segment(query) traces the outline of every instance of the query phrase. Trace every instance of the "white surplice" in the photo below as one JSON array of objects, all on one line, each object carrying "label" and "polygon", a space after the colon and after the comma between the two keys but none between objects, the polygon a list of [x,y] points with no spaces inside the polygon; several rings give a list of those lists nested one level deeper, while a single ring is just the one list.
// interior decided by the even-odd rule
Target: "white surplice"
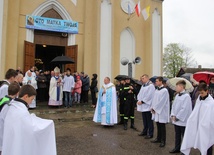
[{"label": "white surplice", "polygon": [[137,111],[142,112],[146,112],[151,110],[151,106],[153,97],[154,96],[155,88],[152,82],[147,83],[144,87],[144,85],[142,86],[141,87],[140,91],[137,96],[137,100],[139,101],[143,101],[144,103],[140,105],[137,104]]},{"label": "white surplice", "polygon": [[30,114],[25,104],[19,100],[16,99],[10,102],[10,106],[5,105],[4,109],[5,108],[8,108],[7,111],[4,121],[3,140],[2,151],[2,155],[56,155],[56,149],[55,130],[54,123],[52,120],[42,119],[38,117],[34,114]]},{"label": "white surplice", "polygon": [[0,151],[2,151],[3,138],[4,128],[4,120],[8,111],[9,108],[8,105],[10,102],[11,101],[7,102],[7,104],[5,104],[0,113]]},{"label": "white surplice", "polygon": [[152,117],[155,122],[164,123],[168,123],[169,121],[170,113],[170,109],[169,94],[167,89],[166,88],[162,88],[161,90],[156,89],[154,95],[152,102],[151,110],[152,108],[155,112]]},{"label": "white surplice", "polygon": [[[28,84],[34,87],[34,89],[37,89],[37,82],[34,76],[33,77],[33,73],[31,77],[30,77],[26,74],[24,78],[23,79],[23,83],[22,81],[23,85],[27,85]],[[36,108],[36,97],[35,97],[31,104],[28,106],[31,108]],[[29,84],[29,79],[31,81]]]},{"label": "white surplice", "polygon": [[0,88],[0,99],[6,96],[7,94],[8,96],[8,89],[10,82],[6,80],[2,80],[4,81],[8,83],[9,84],[3,84]]},{"label": "white surplice", "polygon": [[179,95],[179,94],[176,95],[172,105],[171,116],[174,116],[179,120],[175,122],[171,122],[174,124],[180,126],[186,126],[186,123],[192,111],[192,104],[190,95],[187,93],[185,93],[180,96]]},{"label": "white surplice", "polygon": [[189,155],[191,147],[192,148],[199,149],[202,155],[206,155],[207,154],[207,150],[213,145],[214,145],[214,132],[213,134],[214,128],[214,101],[211,95],[209,95],[205,100],[201,100],[198,98],[195,105],[194,109],[189,118],[187,122],[186,128],[181,148],[181,153],[182,151],[185,155]]},{"label": "white surplice", "polygon": [[[117,102],[116,91],[115,87],[113,83],[110,83],[106,85],[104,84],[101,88],[99,92],[96,109],[95,112],[93,119],[93,121],[97,123],[101,123],[103,125],[112,125],[117,124]],[[105,89],[106,91],[106,93],[104,95],[103,92]]]},{"label": "white surplice", "polygon": [[68,76],[69,75],[65,75],[63,81],[63,92],[71,92],[71,90],[75,87],[75,83],[74,78],[72,75]]}]

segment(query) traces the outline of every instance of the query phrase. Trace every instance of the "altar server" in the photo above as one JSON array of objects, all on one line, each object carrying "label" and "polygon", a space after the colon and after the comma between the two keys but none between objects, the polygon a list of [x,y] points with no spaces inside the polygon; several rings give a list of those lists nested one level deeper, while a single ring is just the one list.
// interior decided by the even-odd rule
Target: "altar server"
[{"label": "altar server", "polygon": [[170,104],[169,99],[169,95],[168,90],[164,87],[163,82],[163,77],[157,77],[156,80],[156,86],[157,88],[154,95],[152,102],[151,111],[153,115],[153,119],[156,123],[157,127],[157,138],[154,140],[150,142],[154,143],[160,143],[159,147],[164,147],[166,142],[166,123],[170,122],[169,121]]},{"label": "altar server", "polygon": [[175,134],[175,145],[174,149],[171,150],[170,153],[179,153],[183,136],[184,136],[185,129],[187,121],[192,111],[192,104],[190,94],[185,91],[186,82],[183,80],[176,82],[176,90],[177,94],[175,98],[172,106],[171,115],[172,123],[174,124]]},{"label": "altar server", "polygon": [[213,135],[214,127],[214,101],[212,97],[208,92],[208,88],[206,84],[204,83],[203,83],[198,86],[198,90],[200,94],[200,95],[196,102],[195,107],[187,122],[185,133],[183,141],[181,148],[181,152],[185,154],[185,155],[189,155],[190,153],[190,149],[192,148],[199,149],[201,153],[201,155],[212,155],[212,146],[214,143],[214,133]]}]

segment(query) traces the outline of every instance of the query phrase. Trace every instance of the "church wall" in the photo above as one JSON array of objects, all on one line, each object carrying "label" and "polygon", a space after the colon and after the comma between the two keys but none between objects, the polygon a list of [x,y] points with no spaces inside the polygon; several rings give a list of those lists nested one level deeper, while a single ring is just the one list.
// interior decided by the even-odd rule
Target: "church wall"
[{"label": "church wall", "polygon": [[[156,7],[162,18],[162,3],[157,0],[149,0],[141,1],[141,10],[150,4],[151,7],[149,20],[145,21],[142,16],[139,17],[134,13],[128,21],[128,14],[123,12],[120,6],[120,0],[107,0],[111,3],[112,9],[112,19],[111,28],[112,32],[111,39],[111,56],[112,54],[111,63],[111,78],[113,78],[120,73],[120,38],[121,32],[128,27],[133,33],[135,41],[135,57],[140,56],[142,60],[141,64],[135,66],[135,74],[133,77],[137,78],[144,73],[152,74],[152,13]],[[79,72],[84,71],[90,75],[96,73],[100,74],[100,64],[102,63],[100,60],[100,22],[101,4],[102,0],[77,0],[77,6],[74,5],[71,0],[57,0],[67,11],[73,20],[79,22],[79,34],[75,35],[75,42],[78,46],[78,67],[77,69]],[[19,65],[23,70],[24,64],[24,40],[26,40],[25,15],[31,14],[46,0],[38,0],[34,1],[24,0],[4,0],[4,19],[2,37],[5,40],[1,46],[2,51],[1,56],[1,69],[4,73],[9,68],[17,68]],[[161,40],[161,49],[162,47],[162,38]],[[139,0],[135,0],[136,4]],[[162,28],[161,30],[161,38],[162,36]],[[2,74],[0,78],[4,78]]]},{"label": "church wall", "polygon": [[0,58],[1,62],[0,69],[1,72],[4,67],[4,63],[3,65],[4,62],[1,61],[4,59],[4,54],[3,52],[4,48],[3,50],[4,44],[4,40],[3,42],[4,39],[3,34],[4,30],[3,32],[4,22],[4,1],[0,1]]}]

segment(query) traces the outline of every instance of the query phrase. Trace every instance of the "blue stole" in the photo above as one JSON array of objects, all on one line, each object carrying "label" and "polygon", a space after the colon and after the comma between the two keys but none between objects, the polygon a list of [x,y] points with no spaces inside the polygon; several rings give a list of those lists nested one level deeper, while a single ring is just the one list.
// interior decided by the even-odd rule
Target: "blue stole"
[{"label": "blue stole", "polygon": [[102,106],[103,108],[105,105],[106,109],[106,123],[108,124],[112,123],[110,122],[111,114],[111,106],[112,102],[111,104],[112,100],[112,88],[106,89],[106,101],[103,102],[102,99],[102,93],[104,90],[105,89],[101,88],[98,96],[98,109],[97,122],[101,122],[102,116],[101,118],[102,112],[101,114],[102,110]]},{"label": "blue stole", "polygon": [[[57,101],[61,100],[60,99],[60,87],[57,82],[57,92],[56,90],[57,96]],[[56,80],[56,81],[60,78],[55,76],[54,76],[54,77]]]}]

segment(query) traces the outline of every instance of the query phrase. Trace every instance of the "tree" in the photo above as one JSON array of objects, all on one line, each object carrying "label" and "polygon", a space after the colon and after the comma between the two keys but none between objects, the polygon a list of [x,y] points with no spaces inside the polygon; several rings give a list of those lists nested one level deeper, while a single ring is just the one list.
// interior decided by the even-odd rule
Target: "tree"
[{"label": "tree", "polygon": [[184,63],[183,61],[183,66],[181,67],[185,67],[185,68],[193,66],[195,66],[193,67],[197,66],[197,62],[195,61],[194,56],[191,49],[183,45],[179,45],[182,47],[180,47],[183,51],[183,56],[182,54],[183,59]]},{"label": "tree", "polygon": [[164,48],[163,59],[163,65],[164,75],[166,75],[168,77],[175,77],[182,66],[183,67],[189,67],[191,66],[194,59],[193,56],[192,52],[190,48],[186,47],[183,45],[176,43],[170,43]]}]

